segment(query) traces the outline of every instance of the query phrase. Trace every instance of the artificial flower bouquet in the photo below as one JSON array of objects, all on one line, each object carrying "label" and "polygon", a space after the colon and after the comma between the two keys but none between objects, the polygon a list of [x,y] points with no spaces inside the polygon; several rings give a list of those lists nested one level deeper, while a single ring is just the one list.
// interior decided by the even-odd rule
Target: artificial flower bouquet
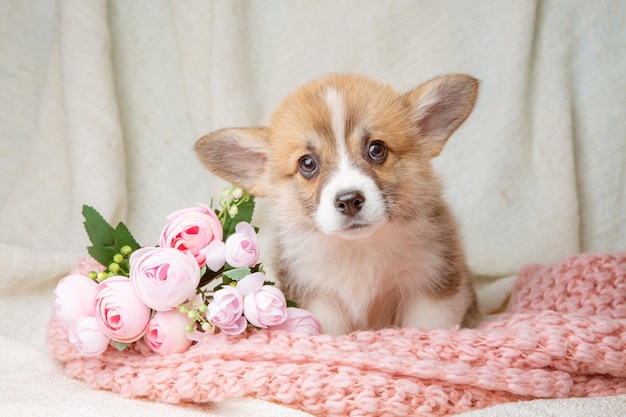
[{"label": "artificial flower bouquet", "polygon": [[145,343],[153,351],[164,355],[183,352],[193,346],[216,338],[241,334],[249,327],[316,334],[320,333],[320,323],[308,311],[297,308],[295,302],[287,300],[283,294],[266,276],[260,263],[256,229],[250,223],[254,207],[254,198],[236,186],[223,190],[216,210],[205,205],[179,210],[168,216],[168,222],[160,235],[160,244],[155,247],[140,247],[123,222],[113,228],[94,208],[83,206],[84,225],[92,244],[88,249],[89,254],[71,274],[60,280],[54,292],[55,313],[68,331],[69,340],[84,357],[101,355],[111,344],[121,351],[134,342]]}]

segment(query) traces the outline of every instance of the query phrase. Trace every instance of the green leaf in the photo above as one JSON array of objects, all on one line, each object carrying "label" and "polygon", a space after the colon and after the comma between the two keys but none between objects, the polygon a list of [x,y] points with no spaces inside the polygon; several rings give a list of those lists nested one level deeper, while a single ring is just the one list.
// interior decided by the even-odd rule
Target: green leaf
[{"label": "green leaf", "polygon": [[238,206],[238,213],[232,218],[228,212],[225,213],[225,219],[223,225],[224,235],[223,239],[224,241],[231,235],[235,233],[236,225],[241,222],[246,222],[250,223],[253,215],[255,204],[253,196],[249,196],[248,200],[241,202]]},{"label": "green leaf", "polygon": [[110,265],[113,261],[113,256],[118,253],[114,247],[110,246],[91,246],[87,248],[88,253],[98,262],[103,265],[106,266]]},{"label": "green leaf", "polygon": [[130,343],[125,343],[117,341],[114,341],[114,344],[116,348],[120,351],[123,351],[129,344]]},{"label": "green leaf", "polygon": [[84,226],[92,245],[87,248],[89,254],[102,265],[107,266],[113,262],[113,256],[121,251],[122,246],[129,246],[133,251],[140,248],[140,246],[130,232],[124,223],[121,222],[114,228],[107,222],[97,210],[87,205],[83,205],[82,213],[85,219]]},{"label": "green leaf", "polygon": [[250,223],[252,219],[255,205],[254,196],[250,195],[247,201],[242,202],[238,207],[238,212],[234,219],[236,223],[244,221]]},{"label": "green leaf", "polygon": [[286,300],[286,303],[287,307],[297,307],[297,303],[294,301],[290,300]]},{"label": "green leaf", "polygon": [[132,235],[127,227],[123,222],[119,222],[115,229],[114,234],[115,236],[114,245],[117,249],[127,245],[134,251],[140,248],[139,244]]},{"label": "green leaf", "polygon": [[114,229],[100,214],[100,213],[90,206],[84,205],[83,204],[82,213],[85,219],[84,226],[90,240],[94,246],[98,246],[107,245],[114,241]]},{"label": "green leaf", "polygon": [[223,241],[225,242],[228,237],[234,233],[236,225],[237,224],[233,223],[233,220],[227,213],[224,218],[222,226],[223,228]]},{"label": "green leaf", "polygon": [[247,267],[243,267],[241,268],[233,269],[223,272],[223,274],[222,275],[234,281],[238,281],[243,278],[251,274],[251,269]]}]

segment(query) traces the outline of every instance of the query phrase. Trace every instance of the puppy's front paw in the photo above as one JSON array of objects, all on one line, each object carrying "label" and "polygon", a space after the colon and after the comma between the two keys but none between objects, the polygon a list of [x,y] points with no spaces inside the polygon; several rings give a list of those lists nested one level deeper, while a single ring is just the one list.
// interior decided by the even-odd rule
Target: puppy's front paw
[{"label": "puppy's front paw", "polygon": [[320,322],[323,334],[328,334],[336,336],[350,333],[354,328],[351,324],[345,311],[342,310],[337,302],[334,303],[329,300],[318,298],[309,303],[305,308],[313,314]]},{"label": "puppy's front paw", "polygon": [[402,327],[415,328],[426,330],[449,328],[458,325],[462,322],[467,306],[467,302],[463,299],[456,299],[462,297],[455,296],[441,300],[435,300],[424,297],[415,297],[405,310],[402,323]]}]

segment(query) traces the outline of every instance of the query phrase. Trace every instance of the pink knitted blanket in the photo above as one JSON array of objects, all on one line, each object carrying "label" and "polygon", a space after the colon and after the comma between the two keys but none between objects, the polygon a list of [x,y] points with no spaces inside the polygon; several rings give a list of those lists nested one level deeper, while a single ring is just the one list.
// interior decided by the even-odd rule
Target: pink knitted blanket
[{"label": "pink knitted blanket", "polygon": [[475,329],[440,330],[427,332],[413,329],[389,329],[376,332],[357,332],[344,337],[306,336],[281,332],[253,331],[226,341],[200,345],[187,352],[164,357],[152,353],[144,346],[120,352],[111,347],[99,358],[83,358],[68,341],[66,332],[54,317],[50,322],[48,340],[53,356],[65,365],[67,375],[84,381],[93,388],[112,390],[128,397],[140,397],[172,403],[217,401],[230,397],[250,396],[279,403],[322,416],[451,415],[504,402],[526,399],[602,396],[626,393],[626,252],[611,254],[583,254],[550,267],[526,266],[521,271],[507,312]]}]

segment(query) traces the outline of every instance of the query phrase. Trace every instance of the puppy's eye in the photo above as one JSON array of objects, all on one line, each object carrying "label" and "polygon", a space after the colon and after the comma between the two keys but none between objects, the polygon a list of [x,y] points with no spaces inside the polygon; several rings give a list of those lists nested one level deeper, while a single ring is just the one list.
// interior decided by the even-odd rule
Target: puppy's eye
[{"label": "puppy's eye", "polygon": [[318,169],[318,165],[315,159],[310,155],[306,155],[301,157],[298,163],[299,167],[299,172],[304,178],[309,179],[313,177],[317,173]]},{"label": "puppy's eye", "polygon": [[368,153],[369,158],[376,163],[381,164],[385,161],[387,154],[387,150],[386,146],[383,141],[378,140],[374,140],[369,144]]}]

